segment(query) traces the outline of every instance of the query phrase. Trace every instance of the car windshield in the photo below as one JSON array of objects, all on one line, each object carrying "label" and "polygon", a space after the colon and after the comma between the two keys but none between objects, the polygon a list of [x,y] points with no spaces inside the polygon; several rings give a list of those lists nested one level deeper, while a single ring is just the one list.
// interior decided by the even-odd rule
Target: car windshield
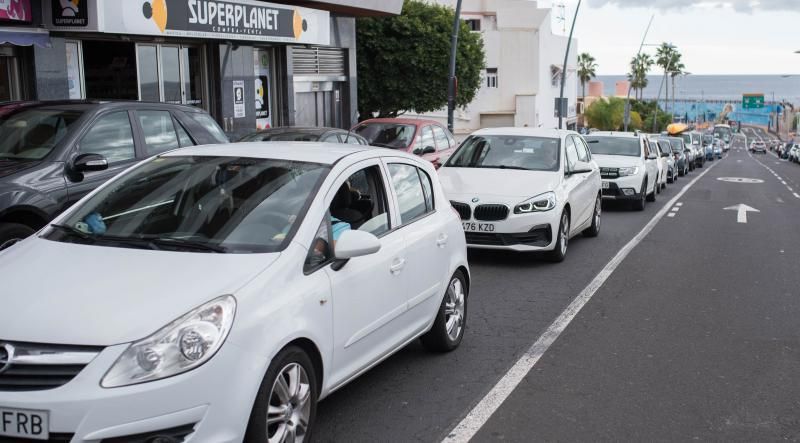
[{"label": "car windshield", "polygon": [[240,141],[244,142],[267,141],[297,141],[314,142],[319,141],[320,135],[315,133],[298,131],[296,132],[282,132],[272,133],[268,131],[259,132],[245,136]]},{"label": "car windshield", "polygon": [[556,138],[533,137],[529,136],[483,135],[483,136],[469,136],[446,164],[451,167],[513,169],[545,171],[558,171],[560,154],[560,140]]},{"label": "car windshield", "polygon": [[311,163],[255,158],[200,156],[156,157],[121,177],[82,204],[47,237],[54,240],[102,245],[205,252],[257,253],[278,251],[284,248],[301,222],[306,208],[328,171],[328,166]]},{"label": "car windshield", "polygon": [[373,123],[364,123],[358,126],[354,130],[355,133],[365,138],[371,145],[396,149],[405,149],[412,144],[416,130],[416,126],[409,124],[387,123],[371,122]]},{"label": "car windshield", "polygon": [[0,117],[0,160],[39,160],[47,156],[68,132],[72,126],[81,116],[84,112],[76,110],[42,109],[25,109]]},{"label": "car windshield", "polygon": [[670,139],[669,141],[671,145],[673,152],[683,152],[683,148],[682,144],[680,140]]},{"label": "car windshield", "polygon": [[638,138],[630,137],[613,137],[587,136],[585,138],[593,155],[620,155],[637,157],[641,155],[641,148]]}]

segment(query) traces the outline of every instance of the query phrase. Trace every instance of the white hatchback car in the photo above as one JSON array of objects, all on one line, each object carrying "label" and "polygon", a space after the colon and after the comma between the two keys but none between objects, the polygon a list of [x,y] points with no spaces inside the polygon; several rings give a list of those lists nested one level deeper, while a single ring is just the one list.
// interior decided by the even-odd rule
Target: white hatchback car
[{"label": "white hatchback car", "polygon": [[618,132],[598,132],[585,137],[595,160],[600,167],[603,181],[603,199],[631,201],[635,210],[644,210],[646,201],[655,201],[659,179],[658,172],[659,152],[652,148],[645,135],[632,133]]},{"label": "white hatchback car", "polygon": [[169,152],[140,163],[83,199],[41,232],[0,253],[0,292],[5,307],[0,312],[0,440],[27,438],[81,441],[143,441],[252,442],[309,440],[314,422],[317,402],[420,336],[426,347],[443,352],[457,348],[464,334],[469,283],[465,239],[460,220],[444,196],[432,164],[419,158],[389,150],[347,147],[340,145],[273,142],[194,147]]},{"label": "white hatchback car", "polygon": [[468,247],[522,251],[547,251],[553,261],[564,260],[570,238],[582,232],[589,236],[597,236],[600,230],[601,208],[600,174],[582,137],[573,131],[523,128],[494,128],[480,130],[470,135],[448,161],[439,171],[440,180],[447,196],[461,217],[466,235]]}]

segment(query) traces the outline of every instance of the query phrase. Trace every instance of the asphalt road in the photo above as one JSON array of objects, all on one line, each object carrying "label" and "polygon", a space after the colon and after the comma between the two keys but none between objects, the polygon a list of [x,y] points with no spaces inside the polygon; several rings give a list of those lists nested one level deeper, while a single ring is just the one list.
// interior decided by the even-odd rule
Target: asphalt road
[{"label": "asphalt road", "polygon": [[[717,165],[682,199],[686,206],[674,217],[663,219],[652,234],[629,257],[519,387],[479,433],[476,440],[505,438],[514,441],[535,439],[584,439],[605,435],[608,439],[634,437],[609,421],[606,434],[597,434],[601,416],[614,415],[619,422],[650,397],[644,397],[614,413],[609,407],[633,394],[644,394],[643,385],[630,385],[629,380],[650,380],[652,366],[634,365],[645,355],[644,363],[657,366],[660,361],[656,345],[672,350],[697,349],[692,335],[656,338],[650,347],[632,339],[646,333],[682,331],[687,325],[680,313],[695,306],[685,304],[692,299],[732,288],[749,288],[729,275],[753,276],[746,270],[752,256],[748,251],[764,239],[749,234],[754,226],[767,231],[778,207],[751,214],[752,224],[737,226],[735,212],[721,210],[733,200],[743,200],[751,189],[742,184],[716,182],[719,173],[770,178],[771,174],[742,151],[732,151],[731,157],[711,164]],[[621,205],[604,205],[602,232],[598,238],[574,238],[565,262],[551,265],[534,255],[470,252],[473,282],[470,299],[466,337],[460,349],[445,355],[431,354],[414,343],[319,404],[316,441],[441,441],[478,403],[624,245],[629,242],[678,191],[705,169],[699,169],[670,186],[642,212],[634,212]],[[670,392],[669,384],[693,381],[687,372],[671,373],[664,368],[666,379],[653,384]],[[765,250],[758,258],[764,263],[776,262],[781,257]],[[765,197],[775,186],[767,182],[760,185]],[[569,417],[584,419],[599,414],[579,427]],[[646,422],[640,422],[642,429],[656,431]],[[731,360],[719,361],[726,368]],[[800,210],[800,200],[791,204]],[[750,206],[761,207],[759,199]],[[679,381],[680,374],[690,379]]]}]

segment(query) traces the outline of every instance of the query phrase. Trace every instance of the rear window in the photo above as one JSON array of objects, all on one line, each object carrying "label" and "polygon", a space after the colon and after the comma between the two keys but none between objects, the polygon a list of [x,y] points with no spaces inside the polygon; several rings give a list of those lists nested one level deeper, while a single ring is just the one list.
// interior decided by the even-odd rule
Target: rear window
[{"label": "rear window", "polygon": [[210,115],[200,112],[187,112],[186,115],[205,128],[218,143],[228,143],[229,139],[222,130],[214,119]]},{"label": "rear window", "polygon": [[591,135],[585,137],[592,155],[617,155],[637,157],[641,155],[641,148],[638,138],[626,137],[600,137]]},{"label": "rear window", "polygon": [[364,123],[358,126],[354,130],[355,133],[365,138],[371,145],[395,149],[404,149],[412,144],[416,130],[416,126],[410,124],[388,123],[376,123]]}]

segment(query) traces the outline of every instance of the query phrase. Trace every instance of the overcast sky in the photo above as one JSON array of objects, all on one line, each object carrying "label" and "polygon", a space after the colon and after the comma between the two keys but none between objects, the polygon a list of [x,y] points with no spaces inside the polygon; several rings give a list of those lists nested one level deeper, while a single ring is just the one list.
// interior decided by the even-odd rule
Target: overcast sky
[{"label": "overcast sky", "polygon": [[[646,43],[655,44],[666,41],[675,45],[683,54],[687,70],[693,74],[800,74],[800,54],[793,53],[800,48],[800,0],[718,0],[710,1],[688,0],[583,0],[574,35],[579,39],[579,52],[589,52],[597,59],[599,75],[613,75],[627,73],[631,59],[637,51],[650,17],[655,15]],[[578,0],[565,0],[567,7],[567,32]],[[538,6],[547,7],[561,0],[541,0]],[[644,51],[654,54],[656,48],[645,46]],[[560,30],[562,25],[554,24]]]}]

